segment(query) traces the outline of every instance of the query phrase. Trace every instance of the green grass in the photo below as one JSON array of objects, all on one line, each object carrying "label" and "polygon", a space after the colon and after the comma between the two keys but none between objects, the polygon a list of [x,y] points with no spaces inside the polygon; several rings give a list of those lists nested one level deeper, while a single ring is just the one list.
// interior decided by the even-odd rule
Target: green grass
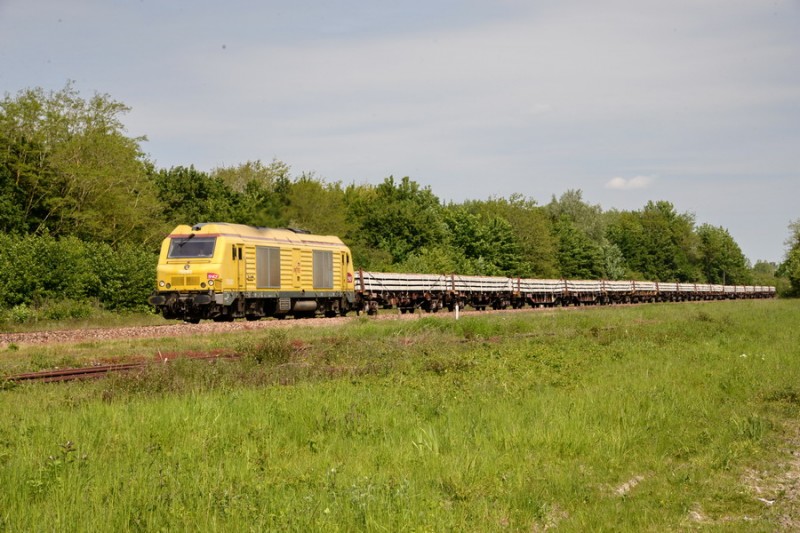
[{"label": "green grass", "polygon": [[[464,317],[430,316],[414,321],[355,319],[344,327],[282,330],[189,339],[127,341],[110,345],[113,353],[146,353],[167,342],[173,350],[229,347],[243,355],[242,361],[179,362],[96,382],[7,386],[0,394],[0,530],[117,531],[310,531],[541,531],[555,526],[565,531],[776,530],[784,510],[797,503],[778,498],[772,507],[764,506],[746,480],[751,470],[780,472],[782,444],[800,413],[800,305],[792,300],[646,306]],[[2,368],[26,368],[43,348],[23,347],[0,354]],[[101,345],[61,348],[61,356],[81,360],[110,350]]]},{"label": "green grass", "polygon": [[38,308],[31,307],[23,304],[10,309],[0,309],[0,333],[12,333],[38,331],[67,330],[90,328],[117,327],[130,327],[165,324],[165,320],[161,316],[149,311],[114,312],[103,309],[98,305],[85,302],[68,301],[50,302]]}]

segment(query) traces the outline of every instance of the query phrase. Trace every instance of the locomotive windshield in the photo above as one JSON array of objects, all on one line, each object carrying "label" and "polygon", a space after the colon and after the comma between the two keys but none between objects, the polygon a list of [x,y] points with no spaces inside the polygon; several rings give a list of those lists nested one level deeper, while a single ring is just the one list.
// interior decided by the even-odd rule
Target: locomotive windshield
[{"label": "locomotive windshield", "polygon": [[180,258],[209,258],[213,256],[216,241],[216,237],[196,237],[192,234],[187,238],[172,238],[170,244],[168,255],[169,259]]}]

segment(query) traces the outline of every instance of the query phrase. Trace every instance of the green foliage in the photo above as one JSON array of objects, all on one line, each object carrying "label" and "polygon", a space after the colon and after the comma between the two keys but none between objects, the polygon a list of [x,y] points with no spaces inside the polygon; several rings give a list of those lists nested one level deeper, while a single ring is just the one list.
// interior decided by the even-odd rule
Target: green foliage
[{"label": "green foliage", "polygon": [[57,302],[62,300],[85,301],[98,301],[107,308],[116,310],[141,309],[145,306],[146,298],[152,288],[155,271],[156,258],[151,251],[130,245],[121,245],[115,248],[105,243],[88,243],[71,236],[58,239],[49,235],[19,237],[0,233],[0,275],[6,282],[0,285],[0,308],[11,308],[22,305],[39,307],[46,302]]},{"label": "green foliage", "polygon": [[570,220],[565,214],[553,224],[554,233],[558,241],[558,248],[557,255],[560,268],[560,277],[568,279],[597,279],[604,276],[603,268],[604,264],[604,256],[602,247],[593,241]]},{"label": "green foliage", "polygon": [[788,279],[791,287],[790,294],[793,296],[800,296],[800,220],[789,223],[790,235],[786,242],[788,248],[785,260],[780,267],[778,273],[782,276]]},{"label": "green foliage", "polygon": [[285,331],[274,331],[264,338],[256,340],[249,339],[241,343],[236,350],[237,354],[245,358],[250,359],[259,364],[284,364],[288,362],[294,350],[289,341]]},{"label": "green foliage", "polygon": [[658,281],[696,281],[703,280],[703,275],[699,265],[699,239],[694,230],[694,217],[689,214],[678,214],[671,203],[664,201],[650,202],[642,210],[633,212],[622,212],[615,215],[607,230],[609,240],[619,247],[626,260],[628,271],[640,274],[646,279]]},{"label": "green foliage", "polygon": [[462,253],[451,246],[445,245],[424,247],[411,253],[403,262],[396,265],[396,270],[402,272],[443,274],[462,273],[466,274],[468,269],[466,265],[467,262]]},{"label": "green foliage", "polygon": [[[291,184],[288,165],[278,160],[274,160],[270,165],[264,166],[261,161],[247,162],[235,167],[219,168],[212,171],[212,178],[225,184],[236,195],[233,202],[235,221],[258,226],[273,227],[282,227],[287,225],[286,208],[289,202],[288,197]],[[230,221],[232,220],[215,218],[214,221]]]},{"label": "green foliage", "polygon": [[86,243],[87,250],[91,263],[91,268],[99,280],[92,294],[108,310],[137,310],[142,311],[150,309],[147,298],[152,291],[156,272],[157,255],[145,248],[127,244],[122,244],[114,248],[107,245]]},{"label": "green foliage", "polygon": [[151,177],[158,193],[158,197],[163,209],[163,216],[170,228],[180,224],[191,224],[214,221],[245,222],[236,208],[236,195],[221,178],[211,178],[207,173],[201,172],[192,167],[174,167],[168,170],[158,170]]},{"label": "green foliage", "polygon": [[139,144],[144,138],[127,138],[119,116],[130,109],[106,95],[97,94],[89,100],[83,100],[69,82],[61,91],[46,93],[41,89],[22,90],[15,98],[7,96],[0,104],[0,206],[10,207],[0,218],[0,231],[21,233],[46,231],[55,236],[73,235],[86,240],[96,240],[111,243],[124,242],[147,242],[162,230],[152,227],[151,220],[160,213]]},{"label": "green foliage", "polygon": [[94,307],[87,301],[76,301],[69,298],[57,301],[46,301],[40,308],[38,312],[41,319],[55,321],[75,319],[83,319],[88,318],[93,315],[95,311]]},{"label": "green foliage", "polygon": [[26,303],[22,303],[14,306],[4,315],[6,315],[5,319],[17,324],[22,324],[31,320],[35,313]]},{"label": "green foliage", "polygon": [[703,224],[697,228],[696,232],[700,242],[699,251],[702,271],[707,282],[717,284],[750,284],[753,280],[747,260],[736,242],[726,229]]},{"label": "green foliage", "polygon": [[546,278],[558,277],[557,251],[558,241],[553,232],[553,224],[546,208],[537,206],[535,201],[514,193],[508,199],[502,198],[493,198],[486,201],[469,201],[464,204],[471,212],[480,213],[507,221],[511,226],[514,238],[518,246],[520,257],[522,262],[521,269],[522,274],[528,274],[533,277]]},{"label": "green foliage", "polygon": [[557,221],[564,219],[568,220],[582,233],[590,240],[602,246],[606,232],[606,223],[601,206],[588,204],[582,199],[582,190],[568,190],[557,199],[553,196],[546,208],[552,220]]},{"label": "green foliage", "polygon": [[388,254],[393,263],[401,263],[415,250],[441,242],[445,237],[445,230],[442,220],[442,208],[438,199],[428,187],[422,188],[415,182],[405,177],[397,184],[392,176],[376,187],[365,186],[349,191],[349,214],[359,232],[347,236],[353,247],[356,258],[367,262],[357,262],[365,268],[373,268],[369,255],[361,252],[365,249],[376,249]]},{"label": "green foliage", "polygon": [[604,278],[610,280],[618,280],[623,279],[626,273],[625,266],[625,258],[618,246],[607,241],[601,248],[603,260],[603,270]]},{"label": "green foliage", "polygon": [[470,207],[450,206],[443,211],[443,219],[448,231],[450,245],[462,255],[464,266],[457,272],[466,274],[519,276],[527,274],[518,242],[511,224],[502,217],[475,212]]},{"label": "green foliage", "polygon": [[557,200],[554,196],[546,208],[552,222],[552,235],[558,246],[555,252],[559,267],[559,276],[564,278],[609,279],[622,279],[627,274],[625,256],[617,244],[609,241],[606,235],[609,217],[603,213],[600,206],[587,204],[582,198],[582,190],[568,190]]},{"label": "green foliage", "polygon": [[302,174],[289,186],[288,203],[285,216],[289,226],[305,229],[319,234],[343,236],[352,232],[353,228],[347,217],[347,208],[345,192],[340,183],[330,184],[309,174]]}]

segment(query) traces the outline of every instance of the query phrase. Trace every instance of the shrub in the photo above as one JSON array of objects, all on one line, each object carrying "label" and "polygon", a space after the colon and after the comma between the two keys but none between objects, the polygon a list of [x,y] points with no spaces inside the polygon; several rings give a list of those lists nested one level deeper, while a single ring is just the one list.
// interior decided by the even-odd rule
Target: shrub
[{"label": "shrub", "polygon": [[81,319],[90,318],[96,310],[94,306],[88,301],[78,301],[66,299],[65,300],[45,302],[40,309],[38,315],[41,319],[54,320]]},{"label": "shrub", "polygon": [[[110,310],[142,310],[148,308],[146,299],[152,289],[157,259],[149,249],[126,244],[114,247],[104,243],[85,242],[73,237],[57,239],[48,235],[36,236],[16,236],[2,234],[0,238],[0,276],[4,281],[0,286],[0,308],[12,308],[19,305],[40,306],[44,302],[71,301],[52,311],[56,315],[76,315],[81,319],[95,302]],[[83,304],[76,308],[77,301]]]},{"label": "shrub", "polygon": [[35,316],[35,312],[24,303],[15,306],[9,310],[6,314],[9,321],[19,324],[25,323],[31,320],[31,318]]},{"label": "shrub", "polygon": [[255,341],[249,340],[242,343],[238,346],[236,351],[241,357],[251,359],[260,364],[271,364],[275,365],[287,363],[291,357],[293,350],[285,331],[272,331],[266,337]]}]

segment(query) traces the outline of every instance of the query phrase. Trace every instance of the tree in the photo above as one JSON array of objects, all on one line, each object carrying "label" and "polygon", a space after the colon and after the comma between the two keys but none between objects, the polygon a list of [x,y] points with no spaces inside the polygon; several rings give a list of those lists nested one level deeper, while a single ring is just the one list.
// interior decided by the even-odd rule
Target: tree
[{"label": "tree", "polygon": [[728,231],[721,227],[715,227],[708,224],[703,224],[697,228],[696,232],[699,239],[699,254],[700,266],[706,281],[715,284],[747,284],[752,283],[752,277],[747,260],[738,245]]},{"label": "tree", "polygon": [[607,242],[601,247],[603,278],[610,280],[618,280],[623,279],[626,273],[625,263],[625,259],[619,247],[615,244]]},{"label": "tree", "polygon": [[788,279],[791,287],[790,294],[794,296],[800,296],[800,218],[789,224],[790,235],[785,244],[788,248],[785,260],[780,267],[778,273]]},{"label": "tree", "polygon": [[220,178],[212,178],[206,173],[196,170],[193,166],[187,167],[178,166],[167,170],[161,170],[153,174],[151,178],[158,192],[158,197],[162,205],[163,217],[170,226],[216,221],[225,222],[246,222],[238,206],[238,197]]},{"label": "tree", "polygon": [[151,220],[158,215],[159,207],[147,175],[147,164],[139,145],[145,138],[128,138],[120,118],[129,108],[105,95],[97,94],[85,101],[69,82],[61,91],[46,93],[40,88],[21,91],[15,99],[7,95],[0,106],[0,204],[16,206],[0,219],[5,230],[40,233],[47,231],[54,236],[75,235],[81,238],[114,243],[126,241],[147,242],[160,232],[152,227]]},{"label": "tree", "polygon": [[599,205],[591,205],[582,200],[582,190],[568,190],[557,199],[553,196],[550,203],[546,207],[552,221],[555,235],[559,240],[557,257],[559,261],[560,275],[564,277],[580,277],[614,279],[621,279],[626,272],[623,252],[617,244],[609,242],[607,235],[608,218]]},{"label": "tree", "polygon": [[347,191],[349,218],[354,229],[347,237],[353,248],[354,256],[364,268],[374,268],[384,266],[387,259],[392,263],[402,263],[413,251],[442,242],[445,237],[445,230],[442,220],[442,208],[438,198],[432,193],[429,187],[423,188],[406,176],[398,184],[391,175],[376,187],[370,186],[352,187]]},{"label": "tree", "polygon": [[465,206],[450,205],[444,212],[444,220],[448,230],[450,245],[459,252],[462,257],[459,273],[483,275],[497,275],[518,276],[529,275],[521,257],[520,248],[510,223],[501,217],[473,213]]},{"label": "tree", "polygon": [[598,245],[602,246],[606,239],[606,224],[601,205],[591,205],[582,200],[582,190],[567,190],[557,200],[554,195],[546,208],[554,222],[560,220],[564,217],[571,221],[575,228],[582,232]]},{"label": "tree", "polygon": [[558,248],[557,255],[561,278],[582,279],[597,279],[604,276],[603,269],[604,259],[602,247],[591,240],[584,232],[577,228],[571,219],[566,215],[561,215],[560,219],[554,224],[554,233],[558,241]]},{"label": "tree", "polygon": [[289,194],[291,186],[290,167],[275,158],[269,165],[265,166],[261,161],[247,162],[238,166],[218,168],[211,172],[212,179],[218,179],[228,187],[238,198],[238,210],[239,218],[242,222],[258,226],[277,227],[287,226],[288,222],[286,210],[289,203]]},{"label": "tree", "polygon": [[694,231],[694,217],[689,214],[678,214],[671,202],[661,201],[655,202],[649,201],[642,210],[634,212],[624,212],[615,214],[607,230],[608,239],[618,246],[625,258],[630,277],[660,281],[696,281],[702,278],[702,273],[698,267],[698,238]]},{"label": "tree", "polygon": [[779,267],[776,263],[760,260],[754,264],[751,270],[751,275],[753,279],[753,283],[756,285],[777,286],[778,282],[777,276]]},{"label": "tree", "polygon": [[234,193],[244,193],[251,182],[255,182],[261,185],[263,189],[273,191],[282,188],[286,188],[291,180],[290,173],[291,167],[278,159],[273,159],[269,165],[265,165],[259,160],[246,162],[236,166],[215,168],[211,173],[212,177],[221,179]]},{"label": "tree", "polygon": [[349,233],[352,229],[347,217],[345,192],[339,182],[330,184],[316,178],[310,174],[303,174],[289,186],[288,201],[285,214],[289,227],[296,227],[309,230],[316,233],[343,236]]},{"label": "tree", "polygon": [[546,208],[537,206],[535,201],[514,193],[508,198],[493,198],[483,201],[470,201],[463,204],[470,213],[481,214],[488,217],[494,217],[503,219],[509,223],[512,229],[513,237],[519,251],[521,262],[520,267],[521,275],[548,278],[559,276],[556,254],[557,241],[554,237],[552,224]]}]

